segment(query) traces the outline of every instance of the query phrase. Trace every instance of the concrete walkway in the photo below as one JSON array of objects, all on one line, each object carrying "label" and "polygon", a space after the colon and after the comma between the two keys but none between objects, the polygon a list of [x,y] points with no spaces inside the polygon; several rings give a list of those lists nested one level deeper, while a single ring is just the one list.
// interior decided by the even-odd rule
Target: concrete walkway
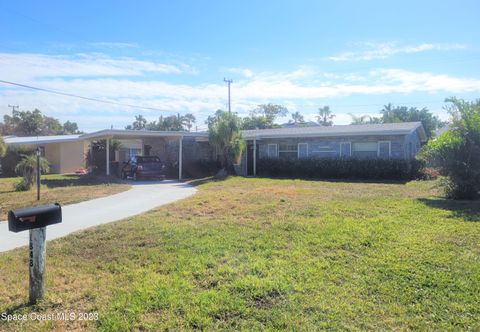
[{"label": "concrete walkway", "polygon": [[[47,227],[47,240],[50,240],[62,237],[76,231],[82,230],[90,227],[115,221],[130,217],[147,211],[159,206],[166,204],[185,198],[194,194],[197,190],[190,185],[174,181],[167,180],[160,182],[131,182],[132,187],[130,190],[109,196],[62,207],[63,220],[61,224],[52,225]],[[19,247],[28,245],[28,240],[29,232],[25,231],[17,233],[8,232],[8,222],[0,222],[0,252],[7,251]]]}]

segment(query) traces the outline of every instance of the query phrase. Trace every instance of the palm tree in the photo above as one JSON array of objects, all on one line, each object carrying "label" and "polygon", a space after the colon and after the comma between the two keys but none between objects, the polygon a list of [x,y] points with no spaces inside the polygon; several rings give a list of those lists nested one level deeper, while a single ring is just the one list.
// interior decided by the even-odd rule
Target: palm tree
[{"label": "palm tree", "polygon": [[302,114],[301,113],[297,111],[297,112],[291,114],[291,116],[294,122],[294,124],[301,123],[305,122],[304,121],[304,118]]},{"label": "palm tree", "polygon": [[[37,157],[34,155],[29,155],[23,157],[21,161],[16,165],[15,171],[23,176],[23,184],[27,190],[31,188],[36,179],[37,169]],[[49,164],[46,158],[40,157],[40,172],[49,172]]]},{"label": "palm tree", "polygon": [[240,130],[241,126],[241,119],[236,114],[223,111],[216,113],[215,119],[209,123],[209,142],[216,147],[221,154],[221,160],[222,168],[227,168],[231,162],[238,164],[243,152],[245,148],[245,142],[242,137]]},{"label": "palm tree", "polygon": [[330,107],[328,106],[324,106],[318,109],[318,111],[317,121],[320,125],[325,126],[331,126],[333,125],[333,121],[332,120],[335,116],[330,109]]},{"label": "palm tree", "polygon": [[357,116],[351,113],[349,113],[349,114],[352,119],[352,120],[351,124],[353,125],[366,124],[370,122],[371,117],[367,115]]}]

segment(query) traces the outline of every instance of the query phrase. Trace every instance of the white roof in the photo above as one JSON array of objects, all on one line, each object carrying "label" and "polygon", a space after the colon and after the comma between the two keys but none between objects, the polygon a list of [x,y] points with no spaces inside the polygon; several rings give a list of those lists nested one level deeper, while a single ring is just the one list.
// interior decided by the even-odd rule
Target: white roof
[{"label": "white roof", "polygon": [[32,136],[26,137],[8,136],[4,137],[4,140],[7,145],[31,145],[48,144],[64,142],[71,142],[80,140],[80,135],[56,135],[54,136]]},{"label": "white roof", "polygon": [[376,135],[403,135],[408,134],[416,130],[418,130],[422,140],[426,139],[424,129],[421,122],[405,122],[401,123],[372,124],[358,125],[346,125],[324,126],[303,127],[281,128],[268,129],[246,130],[242,132],[244,137],[248,139],[253,139],[254,137],[258,139],[265,138],[296,137],[317,137],[340,136]]},{"label": "white roof", "polygon": [[[340,136],[379,135],[404,135],[417,131],[422,141],[426,140],[425,132],[421,122],[405,122],[401,123],[372,124],[362,125],[345,125],[283,128],[248,130],[242,131],[243,137],[247,139],[253,139],[291,137],[317,137]],[[208,140],[208,132],[162,131],[132,130],[111,129],[107,129],[87,134],[75,135],[39,136],[24,137],[8,136],[4,137],[5,143],[9,145],[31,145],[78,141],[86,139],[119,138],[165,137],[193,137],[199,140]]]},{"label": "white roof", "polygon": [[204,132],[197,132],[175,131],[160,131],[138,130],[107,129],[91,133],[82,135],[81,138],[83,139],[104,138],[108,137],[115,138],[132,138],[139,137],[137,138],[146,137],[208,137],[208,133]]}]

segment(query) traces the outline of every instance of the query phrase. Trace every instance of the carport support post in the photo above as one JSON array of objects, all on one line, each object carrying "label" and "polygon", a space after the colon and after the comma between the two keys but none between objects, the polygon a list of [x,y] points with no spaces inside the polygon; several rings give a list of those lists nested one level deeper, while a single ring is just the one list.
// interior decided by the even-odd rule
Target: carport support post
[{"label": "carport support post", "polygon": [[44,294],[44,273],[45,263],[46,241],[46,226],[41,228],[33,229],[29,230],[29,304],[36,304],[38,300],[42,298]]},{"label": "carport support post", "polygon": [[110,174],[110,161],[109,163],[110,155],[110,140],[108,137],[106,140],[106,175],[109,176]]},{"label": "carport support post", "polygon": [[256,137],[254,137],[253,144],[253,175],[256,176]]},{"label": "carport support post", "polygon": [[179,180],[183,179],[182,178],[182,167],[183,155],[182,151],[183,141],[183,136],[181,136],[179,140]]}]

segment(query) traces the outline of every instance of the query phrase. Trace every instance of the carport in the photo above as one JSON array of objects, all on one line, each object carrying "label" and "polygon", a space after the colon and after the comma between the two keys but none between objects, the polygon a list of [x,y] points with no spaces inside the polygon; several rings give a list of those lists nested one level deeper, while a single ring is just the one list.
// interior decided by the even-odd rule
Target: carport
[{"label": "carport", "polygon": [[116,139],[120,140],[125,139],[138,139],[142,141],[142,147],[145,143],[145,141],[154,142],[162,140],[170,143],[174,141],[178,142],[178,178],[182,180],[183,152],[183,141],[184,137],[209,137],[206,133],[177,132],[173,131],[147,131],[129,130],[107,129],[88,134],[82,135],[81,138],[89,141],[90,142],[97,140],[106,140],[106,175],[110,176],[110,144],[112,139]]}]

